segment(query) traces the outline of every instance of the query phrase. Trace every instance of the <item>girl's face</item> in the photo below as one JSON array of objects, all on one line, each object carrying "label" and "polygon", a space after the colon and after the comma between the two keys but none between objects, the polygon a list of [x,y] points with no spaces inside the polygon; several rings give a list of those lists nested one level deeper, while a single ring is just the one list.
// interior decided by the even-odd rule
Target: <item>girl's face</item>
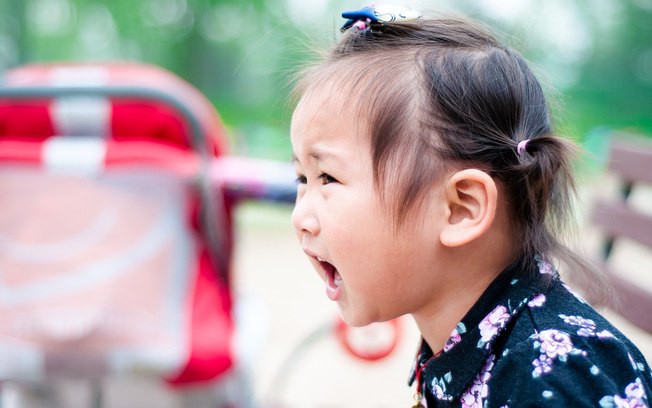
[{"label": "girl's face", "polygon": [[291,137],[299,183],[297,202],[291,218],[302,247],[319,275],[323,279],[328,297],[337,302],[345,321],[356,326],[392,319],[404,314],[417,312],[432,305],[443,285],[439,284],[438,256],[441,246],[438,239],[445,208],[440,197],[442,192],[437,186],[433,187],[421,212],[406,219],[397,231],[393,226],[393,217],[381,203],[374,187],[370,143],[359,117],[355,116],[355,108],[347,99],[330,96],[328,86],[321,86],[302,99],[292,116]]}]

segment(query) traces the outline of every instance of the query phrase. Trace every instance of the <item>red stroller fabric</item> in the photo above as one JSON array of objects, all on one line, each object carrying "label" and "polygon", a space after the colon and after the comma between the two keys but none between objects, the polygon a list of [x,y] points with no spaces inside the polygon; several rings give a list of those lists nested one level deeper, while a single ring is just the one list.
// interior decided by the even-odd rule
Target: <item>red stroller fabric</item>
[{"label": "red stroller fabric", "polygon": [[155,67],[129,64],[79,65],[26,66],[7,73],[0,96],[0,231],[0,351],[0,380],[66,375],[94,376],[131,373],[161,376],[174,385],[214,380],[229,371],[233,364],[231,298],[228,272],[231,254],[231,204],[229,198],[206,183],[210,160],[225,153],[227,145],[224,128],[210,103],[197,90],[174,75]]}]

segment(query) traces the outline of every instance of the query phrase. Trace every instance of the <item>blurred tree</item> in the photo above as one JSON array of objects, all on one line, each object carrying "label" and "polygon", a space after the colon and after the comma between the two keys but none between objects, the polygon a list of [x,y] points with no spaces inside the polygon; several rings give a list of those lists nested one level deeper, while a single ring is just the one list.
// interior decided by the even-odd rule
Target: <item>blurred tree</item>
[{"label": "blurred tree", "polygon": [[[577,130],[582,134],[599,124],[615,128],[625,127],[652,133],[652,1],[647,0],[621,1],[613,12],[619,14],[618,25],[609,30],[602,27],[598,19],[592,20],[595,46],[592,54],[582,63],[578,81],[566,90],[569,100],[569,115],[576,123]],[[585,5],[592,7],[588,0]]]},{"label": "blurred tree", "polygon": [[[291,76],[306,59],[314,45],[334,41],[340,21],[335,10],[358,7],[359,1],[333,0],[316,0],[309,2],[297,0],[92,0],[0,0],[0,70],[22,63],[64,60],[135,60],[159,65],[176,73],[197,87],[211,99],[234,134],[235,149],[248,155],[289,158],[288,129],[289,125],[288,92]],[[436,7],[448,11],[460,11],[482,20],[508,34],[520,49],[549,75],[550,81],[565,96],[562,129],[576,137],[599,125],[636,128],[652,134],[652,0],[456,0],[441,0]],[[410,1],[414,6],[429,6],[429,1]]]}]

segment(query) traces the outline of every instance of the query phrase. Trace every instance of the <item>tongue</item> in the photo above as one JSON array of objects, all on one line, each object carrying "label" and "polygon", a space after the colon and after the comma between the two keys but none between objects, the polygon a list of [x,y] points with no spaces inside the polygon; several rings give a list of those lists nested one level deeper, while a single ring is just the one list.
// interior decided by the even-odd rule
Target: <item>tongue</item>
[{"label": "tongue", "polygon": [[327,273],[326,286],[326,293],[329,299],[335,301],[339,299],[341,295],[342,289],[342,279],[338,271],[334,268]]}]

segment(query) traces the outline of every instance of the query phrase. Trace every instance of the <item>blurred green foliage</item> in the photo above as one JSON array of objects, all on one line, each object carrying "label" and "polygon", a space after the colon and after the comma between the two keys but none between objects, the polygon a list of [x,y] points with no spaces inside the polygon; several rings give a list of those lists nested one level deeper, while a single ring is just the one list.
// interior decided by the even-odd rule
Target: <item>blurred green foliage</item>
[{"label": "blurred green foliage", "polygon": [[[359,2],[336,0],[137,0],[0,0],[0,71],[25,63],[68,60],[135,60],[162,66],[178,74],[204,92],[215,105],[232,133],[234,149],[237,153],[283,159],[289,158],[288,132],[291,107],[288,98],[292,75],[312,54],[310,50],[332,42],[337,36],[341,10],[359,7]],[[486,22],[508,36],[508,40],[545,72],[552,87],[558,89],[562,108],[557,115],[561,131],[577,139],[596,128],[627,128],[652,134],[652,0],[460,0],[437,1],[437,11],[466,14]],[[409,1],[401,3],[432,10],[430,2]]]}]

